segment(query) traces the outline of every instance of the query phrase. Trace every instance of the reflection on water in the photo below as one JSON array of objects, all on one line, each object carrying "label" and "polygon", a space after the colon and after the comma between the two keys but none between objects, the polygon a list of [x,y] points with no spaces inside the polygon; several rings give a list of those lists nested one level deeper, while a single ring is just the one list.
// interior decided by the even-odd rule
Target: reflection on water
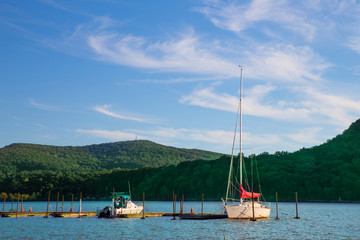
[{"label": "reflection on water", "polygon": [[[122,237],[132,239],[224,239],[224,235],[228,239],[360,239],[359,220],[360,204],[303,203],[299,203],[299,220],[295,219],[296,211],[294,203],[279,203],[279,214],[280,220],[275,220],[276,215],[275,204],[272,204],[271,219],[253,222],[245,220],[230,220],[226,219],[197,221],[189,220],[171,220],[173,217],[163,217],[143,219],[99,219],[95,217],[73,218],[50,218],[46,219],[41,217],[7,218],[0,218],[0,239],[93,239],[97,238],[112,239]],[[172,202],[145,202],[145,211],[156,212],[172,212]],[[24,202],[24,210],[28,211],[31,205],[32,211],[46,211],[47,202]],[[82,211],[96,211],[96,209],[105,207],[110,202],[83,202]],[[221,201],[217,202],[204,202],[204,212],[222,212]],[[196,213],[201,211],[201,202],[184,202],[184,212],[190,212],[191,206]],[[64,211],[70,210],[71,202],[64,202]],[[79,207],[78,202],[74,202],[73,211],[78,211]],[[56,209],[56,202],[51,202],[52,210]],[[11,203],[7,202],[5,209],[11,208]],[[58,209],[63,205],[59,202]],[[136,203],[142,206],[142,201]],[[179,211],[179,203],[176,210]]]}]

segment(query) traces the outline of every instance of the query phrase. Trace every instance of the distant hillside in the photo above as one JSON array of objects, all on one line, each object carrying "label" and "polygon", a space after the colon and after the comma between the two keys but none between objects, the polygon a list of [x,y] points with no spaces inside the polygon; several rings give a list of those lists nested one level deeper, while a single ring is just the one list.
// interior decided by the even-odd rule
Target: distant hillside
[{"label": "distant hillside", "polygon": [[[71,161],[59,150],[51,152],[47,151],[40,156],[50,156],[56,154],[58,159],[63,158],[56,171],[51,170],[41,171],[37,170],[28,171],[32,166],[21,167],[26,163],[25,159],[32,151],[27,152],[22,150],[20,155],[15,155],[18,163],[7,164],[4,172],[3,164],[0,169],[0,191],[9,192],[35,193],[34,196],[45,198],[47,191],[59,191],[66,194],[83,192],[83,196],[101,198],[108,195],[113,187],[118,191],[128,190],[128,181],[131,182],[133,198],[140,200],[144,191],[148,200],[171,200],[173,189],[178,196],[184,194],[186,200],[200,200],[203,192],[206,200],[218,200],[225,195],[228,175],[230,156],[223,156],[213,161],[200,160],[196,161],[181,161],[180,156],[185,156],[182,149],[175,149],[166,147],[149,142],[139,142],[141,147],[136,147],[129,142],[124,143],[132,145],[132,150],[126,150],[136,159],[143,159],[143,154],[148,154],[153,149],[138,152],[139,149],[147,149],[143,144],[155,145],[160,152],[165,151],[167,156],[179,156],[178,160],[179,164],[160,168],[141,168],[134,170],[126,170],[120,169],[95,171],[85,169],[106,169],[106,167],[119,166],[115,164],[114,158],[108,163],[105,156],[123,156],[119,153],[121,148],[117,148],[116,154],[103,145],[99,150],[94,150],[98,145],[75,148],[79,151],[76,155],[73,151],[73,157]],[[275,192],[278,192],[280,201],[294,201],[294,192],[298,192],[299,201],[360,201],[360,118],[341,134],[323,144],[306,149],[304,148],[292,153],[284,152],[276,152],[275,154],[263,153],[256,156],[251,156],[257,163],[262,192],[267,201],[275,201]],[[9,159],[15,151],[4,151],[5,148],[0,150],[1,164],[5,163],[3,159]],[[200,151],[198,156],[190,149],[189,151],[197,156],[191,159],[200,158],[201,152],[211,159],[220,155]],[[248,171],[247,176],[251,180],[250,159],[248,155],[245,159],[245,167]],[[80,171],[65,171],[65,169],[73,169],[76,164],[86,170]],[[162,161],[162,166],[171,165],[166,159],[154,158],[154,161]],[[256,181],[254,188],[255,193],[260,190]],[[145,165],[154,162],[147,157]],[[16,171],[17,167],[24,171]],[[50,166],[57,163],[50,162]],[[69,163],[75,165],[68,167]],[[67,165],[64,159],[68,160]],[[257,180],[256,175],[253,180]]]},{"label": "distant hillside", "polygon": [[293,192],[298,191],[301,195],[302,200],[314,201],[325,200],[336,201],[340,200],[351,201],[360,201],[360,118],[341,134],[321,145],[306,149],[304,148],[293,153],[282,152],[278,152],[274,154],[261,154],[257,156],[262,180],[262,188],[265,194],[270,194],[275,191],[281,191],[282,196],[287,196],[291,199]]},{"label": "distant hillside", "polygon": [[127,141],[77,147],[68,146],[64,147],[21,143],[8,145],[0,150],[0,168],[3,172],[14,171],[20,172],[23,171],[45,170],[60,171],[72,171],[107,170],[116,168],[131,169],[142,167],[158,167],[175,165],[185,161],[191,161],[201,159],[209,160],[218,158],[221,154],[194,149],[184,149],[165,146],[150,141],[138,140],[136,141]]},{"label": "distant hillside", "polygon": [[[263,153],[253,157],[257,163],[262,192],[268,201],[275,201],[275,192],[279,192],[279,199],[283,201],[294,201],[296,191],[300,201],[360,201],[360,120],[356,120],[346,131],[323,144],[308,149],[304,148],[293,153],[283,152],[276,152],[275,154]],[[92,196],[100,196],[106,194],[100,187],[106,185],[109,189],[112,185],[125,190],[127,181],[114,182],[113,179],[129,179],[132,183],[134,196],[141,200],[141,195],[144,190],[148,199],[159,200],[171,200],[173,190],[179,195],[185,194],[185,199],[199,200],[203,192],[207,200],[218,200],[225,195],[228,176],[230,157],[224,156],[214,161],[201,161],[185,162],[173,167],[158,169],[141,169],[129,172],[117,171],[100,176],[82,187]],[[245,159],[247,178],[251,179],[251,163],[248,155]],[[259,191],[257,177],[254,175],[254,192]]]}]

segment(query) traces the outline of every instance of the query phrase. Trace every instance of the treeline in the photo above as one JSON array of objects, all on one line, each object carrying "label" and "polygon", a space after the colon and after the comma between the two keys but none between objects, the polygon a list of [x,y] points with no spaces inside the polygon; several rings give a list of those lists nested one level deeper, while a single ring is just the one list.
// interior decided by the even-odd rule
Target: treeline
[{"label": "treeline", "polygon": [[10,174],[23,171],[38,171],[36,170],[49,171],[80,172],[110,170],[115,168],[130,169],[145,167],[151,167],[155,168],[165,166],[175,165],[185,161],[191,161],[200,159],[211,160],[216,159],[222,154],[195,149],[186,149],[170,147],[144,140],[137,140],[135,141],[126,141],[84,146],[79,147],[67,146],[63,147],[55,146],[32,144],[12,144],[0,149],[0,174]]},{"label": "treeline", "polygon": [[[132,195],[135,200],[141,200],[142,192],[146,192],[146,200],[172,200],[172,190],[179,196],[184,193],[186,200],[200,200],[203,192],[206,200],[218,200],[225,195],[229,168],[230,156],[222,156],[216,160],[210,161],[201,160],[182,162],[175,166],[155,168],[143,168],[128,170],[118,169],[95,171],[55,171],[45,170],[13,172],[9,174],[0,175],[0,192],[18,192],[34,194],[45,199],[48,190],[60,192],[70,197],[72,193],[82,192],[84,197],[95,199],[100,199],[110,196],[113,188],[117,191],[128,191],[128,181],[130,181]],[[267,201],[275,201],[275,192],[278,192],[280,201],[294,201],[294,191],[298,192],[300,201],[360,201],[360,148],[360,119],[341,134],[321,145],[307,149],[302,149],[293,153],[283,152],[277,152],[273,154],[265,153],[245,158],[245,167],[249,173],[251,158],[256,161],[257,169],[261,186],[261,190]],[[254,192],[260,191],[256,180]]]}]

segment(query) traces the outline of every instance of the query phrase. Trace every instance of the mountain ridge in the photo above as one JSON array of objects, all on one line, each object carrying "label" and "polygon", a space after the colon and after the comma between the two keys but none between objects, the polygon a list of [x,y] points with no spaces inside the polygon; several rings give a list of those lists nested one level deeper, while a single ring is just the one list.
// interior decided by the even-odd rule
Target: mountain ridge
[{"label": "mountain ridge", "polygon": [[57,170],[60,168],[66,170],[100,170],[118,168],[123,168],[132,169],[142,167],[158,167],[174,165],[184,161],[189,161],[201,159],[214,159],[223,154],[195,149],[189,149],[172,147],[159,144],[146,140],[135,140],[133,141],[126,141],[78,146],[59,146],[35,144],[23,143],[14,143],[0,149],[0,167],[15,165],[18,171],[29,170]]}]

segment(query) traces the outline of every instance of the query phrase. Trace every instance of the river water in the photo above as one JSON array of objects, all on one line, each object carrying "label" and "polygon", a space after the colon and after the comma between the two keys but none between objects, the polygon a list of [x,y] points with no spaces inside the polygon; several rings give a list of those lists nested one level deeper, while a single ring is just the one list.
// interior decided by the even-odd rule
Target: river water
[{"label": "river water", "polygon": [[[295,203],[279,203],[279,214],[280,220],[275,220],[276,214],[276,206],[273,202],[270,219],[253,222],[246,220],[231,220],[227,219],[211,220],[171,220],[173,217],[157,217],[144,219],[99,219],[95,217],[71,218],[52,218],[34,217],[0,218],[0,239],[118,239],[122,238],[127,239],[256,239],[360,239],[360,204],[324,203],[299,203],[298,207],[300,219],[294,219],[296,212]],[[172,202],[155,202],[145,202],[145,210],[151,212],[172,212]],[[96,211],[96,209],[105,207],[110,202],[101,202],[83,202],[81,211]],[[47,202],[24,202],[24,211],[28,211],[31,205],[32,211],[46,211]],[[222,212],[221,201],[217,202],[204,202],[204,212]],[[196,213],[201,211],[201,202],[184,202],[184,212],[190,212],[191,206]],[[69,211],[71,202],[65,202],[63,211]],[[76,201],[72,211],[79,211],[79,205]],[[57,202],[51,202],[51,208],[55,210]],[[6,211],[11,207],[11,203],[7,202],[5,207]],[[136,203],[142,206],[142,201]],[[61,208],[60,202],[57,209]],[[16,210],[16,202],[13,206]]]}]

